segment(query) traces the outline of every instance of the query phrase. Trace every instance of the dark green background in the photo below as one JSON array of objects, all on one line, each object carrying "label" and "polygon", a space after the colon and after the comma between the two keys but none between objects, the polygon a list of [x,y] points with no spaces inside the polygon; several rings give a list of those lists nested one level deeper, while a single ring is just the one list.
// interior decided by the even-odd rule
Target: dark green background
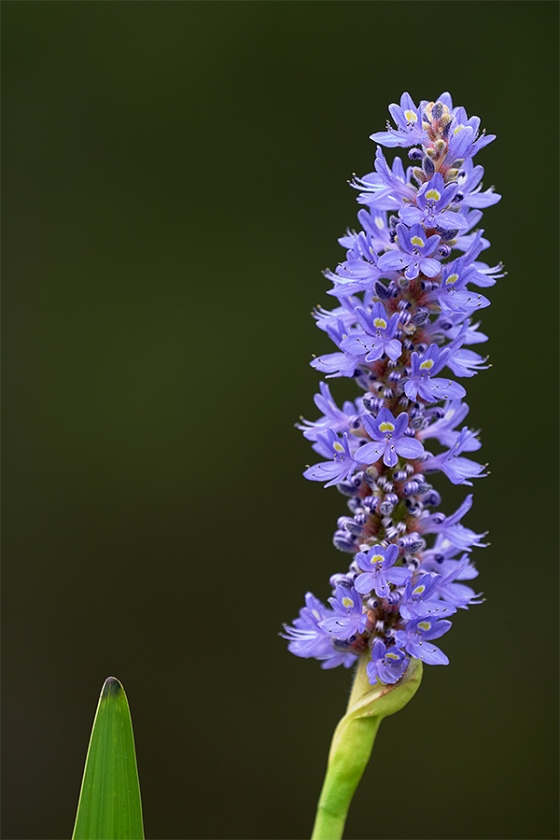
[{"label": "dark green background", "polygon": [[[328,576],[348,561],[330,545],[336,517],[345,512],[344,498],[300,477],[313,453],[292,426],[300,414],[313,418],[317,375],[307,366],[311,354],[328,348],[309,315],[312,305],[330,303],[321,269],[335,266],[343,253],[335,241],[355,219],[355,195],[345,180],[371,170],[374,148],[368,135],[384,128],[388,105],[408,89],[415,99],[433,98],[446,88],[499,139],[481,153],[486,187],[494,183],[504,199],[484,214],[491,264],[504,259],[510,274],[489,292],[494,305],[482,313],[493,368],[468,382],[471,425],[483,428],[483,459],[490,461],[492,477],[477,483],[469,527],[491,531],[491,547],[476,554],[487,603],[459,616],[443,645],[452,660],[449,668],[429,668],[415,702],[384,724],[348,823],[348,838],[556,838],[556,572],[557,28],[556,2],[4,2],[4,150],[4,838],[61,838],[71,832],[91,722],[103,679],[113,674],[124,682],[133,713],[148,838],[299,838],[309,832],[332,730],[345,705],[351,675],[291,657],[276,633],[297,614],[307,588],[326,598]],[[453,511],[465,492],[441,482],[446,512]],[[354,397],[353,385],[346,382],[336,393]]]}]

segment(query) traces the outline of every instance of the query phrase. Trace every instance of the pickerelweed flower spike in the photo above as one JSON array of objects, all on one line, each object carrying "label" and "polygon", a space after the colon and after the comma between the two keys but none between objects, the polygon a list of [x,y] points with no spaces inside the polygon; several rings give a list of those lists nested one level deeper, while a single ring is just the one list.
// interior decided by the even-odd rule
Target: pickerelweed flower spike
[{"label": "pickerelweed flower spike", "polygon": [[422,664],[447,665],[448,657],[435,642],[451,628],[451,619],[458,610],[480,602],[480,596],[465,583],[478,575],[469,558],[472,548],[482,546],[481,537],[459,522],[471,505],[471,495],[450,517],[437,510],[442,498],[430,483],[431,474],[442,472],[454,484],[472,485],[472,479],[485,475],[485,467],[469,456],[481,447],[476,432],[462,424],[468,412],[465,387],[455,378],[466,379],[487,367],[485,358],[470,348],[487,340],[479,329],[478,312],[490,304],[482,293],[503,275],[501,265],[490,266],[478,258],[489,245],[478,226],[484,209],[501,199],[492,189],[482,190],[483,167],[472,165],[475,154],[495,138],[479,131],[480,120],[453,104],[449,92],[417,106],[407,92],[389,110],[394,123],[371,138],[383,147],[408,149],[409,166],[397,155],[391,164],[378,147],[373,172],[351,182],[358,191],[360,229],[348,231],[339,241],[347,256],[334,272],[326,271],[339,305],[330,311],[320,308],[315,313],[317,324],[336,345],[336,350],[313,359],[312,366],[330,378],[353,377],[362,394],[338,408],[325,382],[314,400],[322,415],[317,421],[303,421],[300,427],[320,460],[305,470],[304,477],[337,488],[347,499],[349,514],[339,517],[333,543],[352,557],[347,569],[330,577],[332,592],[328,607],[309,592],[305,607],[284,634],[294,655],[319,659],[322,668],[351,667],[361,657],[360,679],[375,687],[399,687],[414,659],[417,676]]}]

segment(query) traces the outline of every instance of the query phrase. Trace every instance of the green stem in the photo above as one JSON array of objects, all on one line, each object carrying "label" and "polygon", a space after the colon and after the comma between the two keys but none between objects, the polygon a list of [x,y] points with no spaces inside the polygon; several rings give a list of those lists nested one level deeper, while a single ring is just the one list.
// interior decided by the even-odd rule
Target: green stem
[{"label": "green stem", "polygon": [[[342,838],[348,811],[354,794],[370,757],[377,732],[382,718],[378,717],[374,719],[357,721],[354,731],[356,739],[352,765],[349,767],[345,757],[335,750],[331,750],[328,768],[318,805],[312,840],[338,840]],[[337,729],[333,737],[337,737]]]},{"label": "green stem", "polygon": [[419,660],[412,660],[403,678],[394,685],[378,684],[372,687],[367,678],[366,670],[369,656],[364,654],[359,660],[346,713],[335,729],[329,754],[327,770],[317,809],[316,818],[311,840],[341,840],[349,808],[354,794],[369,760],[377,732],[383,718],[401,709],[412,698],[419,686],[422,674],[422,667]]}]

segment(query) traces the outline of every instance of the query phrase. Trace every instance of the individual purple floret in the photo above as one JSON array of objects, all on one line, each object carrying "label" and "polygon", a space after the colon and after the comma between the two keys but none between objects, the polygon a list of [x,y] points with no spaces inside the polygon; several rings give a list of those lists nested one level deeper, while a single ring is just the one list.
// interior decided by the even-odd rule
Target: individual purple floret
[{"label": "individual purple floret", "polygon": [[435,277],[441,272],[441,266],[438,260],[433,256],[440,245],[441,238],[436,233],[428,237],[423,227],[419,224],[414,224],[409,228],[404,224],[399,224],[396,228],[395,240],[398,244],[398,248],[388,251],[379,258],[378,265],[382,272],[403,270],[405,279],[412,280],[418,277],[421,272],[427,277]]},{"label": "individual purple floret", "polygon": [[440,637],[451,628],[451,622],[447,620],[434,620],[430,618],[425,617],[412,619],[406,622],[405,629],[396,631],[396,643],[404,648],[411,655],[429,664],[448,664],[449,660],[445,654],[434,645],[427,644],[431,640]]},{"label": "individual purple floret", "polygon": [[369,312],[362,307],[356,307],[355,312],[359,324],[365,331],[353,333],[341,342],[341,349],[352,356],[363,356],[366,363],[378,360],[385,354],[389,358],[395,362],[402,353],[402,342],[394,338],[398,325],[400,314],[396,313],[389,318],[383,305],[379,302],[374,304]]},{"label": "individual purple floret", "polygon": [[422,102],[420,107],[416,106],[409,94],[406,92],[401,95],[400,105],[393,104],[389,106],[389,111],[397,127],[396,131],[388,122],[386,132],[381,132],[371,135],[371,139],[387,147],[404,146],[410,146],[425,139],[424,122],[422,118]]},{"label": "individual purple floret", "polygon": [[432,642],[449,631],[454,614],[484,600],[467,584],[478,575],[470,557],[474,548],[484,547],[484,536],[461,524],[473,502],[470,494],[450,516],[441,511],[441,495],[430,483],[443,477],[455,485],[467,485],[486,474],[484,465],[469,456],[480,448],[479,434],[464,423],[469,412],[465,388],[456,378],[467,380],[488,367],[486,357],[472,348],[488,340],[476,318],[491,302],[480,290],[490,289],[503,274],[502,265],[489,265],[480,258],[490,244],[478,227],[484,210],[501,199],[497,192],[482,187],[483,169],[472,158],[495,138],[480,132],[480,120],[453,104],[449,92],[417,105],[407,92],[389,109],[393,122],[371,139],[390,150],[391,160],[378,147],[372,172],[350,182],[359,192],[358,230],[349,230],[338,240],[347,253],[335,271],[327,271],[337,303],[331,311],[318,307],[314,314],[317,325],[334,343],[333,351],[313,359],[312,366],[328,377],[354,378],[360,395],[339,405],[323,381],[314,402],[322,415],[315,421],[302,420],[299,427],[322,460],[304,470],[305,478],[338,488],[347,499],[347,514],[339,517],[333,540],[335,547],[351,555],[349,566],[330,577],[332,593],[327,606],[309,593],[297,619],[283,632],[291,652],[300,657],[319,659],[323,668],[350,667],[359,656],[368,654],[367,676],[371,683],[395,684],[403,676],[411,657],[433,665],[448,664],[447,656]]},{"label": "individual purple floret", "polygon": [[284,636],[289,640],[288,650],[296,655],[305,658],[316,658],[322,661],[322,667],[326,669],[342,665],[349,668],[355,661],[357,656],[348,649],[337,649],[333,642],[333,637],[321,627],[321,622],[331,615],[322,603],[310,593],[306,594],[306,606],[300,610],[300,615],[293,623],[293,627],[285,627],[286,632]]},{"label": "individual purple floret", "polygon": [[[407,204],[399,210],[399,215],[404,224],[411,226],[411,234],[414,229],[417,236],[421,236],[422,229],[413,226],[420,224],[425,228],[441,229],[446,231],[453,230],[465,230],[468,226],[467,220],[457,212],[459,204],[454,204],[459,188],[456,182],[446,184],[440,172],[436,172],[429,181],[425,182],[419,190],[414,204]],[[403,236],[406,229],[403,225],[400,232]],[[438,273],[441,268],[438,264]],[[449,209],[450,205],[453,209]]]},{"label": "individual purple floret", "polygon": [[375,684],[378,680],[386,684],[394,684],[401,678],[408,664],[408,660],[405,653],[394,644],[388,647],[379,638],[373,640],[371,659],[367,667],[367,674],[370,683]]},{"label": "individual purple floret", "polygon": [[338,585],[335,590],[335,597],[328,599],[335,614],[331,617],[324,619],[321,623],[322,629],[326,630],[338,639],[347,640],[365,631],[368,624],[368,616],[364,609],[363,600],[354,588]]},{"label": "individual purple floret", "polygon": [[464,387],[450,379],[442,378],[434,378],[448,362],[451,355],[450,347],[438,348],[435,344],[431,344],[423,355],[413,351],[410,358],[411,371],[404,385],[404,393],[410,400],[414,400],[419,396],[426,402],[430,403],[446,399],[459,399],[467,395]]},{"label": "individual purple floret", "polygon": [[357,464],[351,455],[348,435],[345,431],[341,439],[332,429],[328,429],[326,433],[318,433],[313,448],[322,456],[332,459],[307,468],[304,474],[307,479],[324,482],[326,487],[339,483],[353,473]]},{"label": "individual purple floret", "polygon": [[406,568],[395,566],[399,551],[397,546],[393,544],[385,548],[378,544],[366,552],[361,552],[356,555],[356,563],[361,572],[354,583],[357,591],[364,595],[369,594],[373,591],[379,597],[386,598],[391,594],[390,584],[403,585],[411,576],[411,572]]},{"label": "individual purple floret", "polygon": [[385,465],[389,467],[395,466],[399,460],[399,456],[410,459],[416,459],[423,455],[424,449],[423,445],[414,437],[405,437],[410,416],[404,411],[395,418],[389,409],[381,407],[375,419],[370,415],[364,414],[361,419],[365,429],[373,439],[373,443],[366,443],[357,450],[355,457],[359,463],[372,464],[382,458]]}]

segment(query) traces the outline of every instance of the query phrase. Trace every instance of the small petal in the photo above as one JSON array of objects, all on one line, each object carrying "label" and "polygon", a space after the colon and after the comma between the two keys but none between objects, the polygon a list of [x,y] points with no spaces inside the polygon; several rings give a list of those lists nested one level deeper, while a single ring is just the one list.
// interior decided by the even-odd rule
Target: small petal
[{"label": "small petal", "polygon": [[359,447],[356,451],[354,455],[355,460],[360,464],[372,464],[377,462],[382,456],[385,450],[385,442],[372,442]]},{"label": "small petal", "polygon": [[409,459],[415,459],[420,457],[424,453],[424,448],[420,441],[414,438],[404,437],[395,443],[395,448],[398,454],[403,457]]}]

